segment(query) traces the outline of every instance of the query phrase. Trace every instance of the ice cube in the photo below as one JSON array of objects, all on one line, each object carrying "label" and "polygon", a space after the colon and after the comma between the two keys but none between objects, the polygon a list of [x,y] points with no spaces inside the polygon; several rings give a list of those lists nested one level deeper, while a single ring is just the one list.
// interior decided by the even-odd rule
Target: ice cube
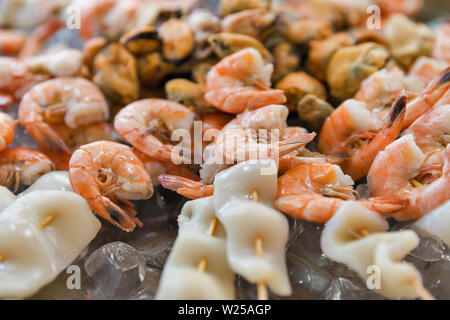
[{"label": "ice cube", "polygon": [[93,252],[85,262],[85,269],[89,276],[93,278],[98,287],[105,296],[118,299],[126,297],[136,291],[144,280],[146,272],[144,259],[137,250],[123,242],[113,242],[105,245]]},{"label": "ice cube", "polygon": [[409,254],[417,258],[425,261],[430,262],[438,261],[448,256],[448,249],[444,242],[438,239],[430,237],[421,238],[419,245]]}]

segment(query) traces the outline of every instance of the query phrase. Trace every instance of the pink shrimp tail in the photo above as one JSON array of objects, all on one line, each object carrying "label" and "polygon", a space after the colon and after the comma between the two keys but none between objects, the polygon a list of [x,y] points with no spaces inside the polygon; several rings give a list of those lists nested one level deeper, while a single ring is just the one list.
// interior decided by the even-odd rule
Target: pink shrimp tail
[{"label": "pink shrimp tail", "polygon": [[196,199],[205,197],[212,196],[214,192],[214,187],[211,185],[205,185],[199,182],[188,179],[183,177],[163,174],[165,175],[159,175],[158,179],[161,184],[164,188],[177,192],[179,194],[191,199]]},{"label": "pink shrimp tail", "polygon": [[409,199],[404,199],[394,195],[389,196],[371,198],[363,202],[363,205],[369,209],[384,215],[390,215],[400,211],[406,208],[409,203]]}]

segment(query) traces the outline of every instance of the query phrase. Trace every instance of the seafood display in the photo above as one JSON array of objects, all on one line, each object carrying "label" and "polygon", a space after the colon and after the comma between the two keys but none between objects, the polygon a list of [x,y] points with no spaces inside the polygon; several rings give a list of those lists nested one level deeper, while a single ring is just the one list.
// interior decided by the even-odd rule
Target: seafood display
[{"label": "seafood display", "polygon": [[[312,299],[449,299],[450,195],[450,21],[440,12],[430,18],[431,1],[271,0],[2,0],[0,10],[0,299],[155,299],[159,300]],[[81,271],[77,290],[71,291],[67,278],[70,270]]]}]

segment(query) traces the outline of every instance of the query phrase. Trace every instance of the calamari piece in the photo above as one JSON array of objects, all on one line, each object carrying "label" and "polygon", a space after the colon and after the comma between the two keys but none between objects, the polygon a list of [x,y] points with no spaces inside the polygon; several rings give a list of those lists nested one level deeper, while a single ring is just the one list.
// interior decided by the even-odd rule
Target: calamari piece
[{"label": "calamari piece", "polygon": [[[225,228],[227,235],[227,252],[228,260],[233,271],[241,275],[247,280],[252,283],[257,283],[264,282],[275,293],[282,296],[290,295],[292,291],[287,271],[285,259],[285,247],[288,239],[289,227],[287,219],[278,211],[264,204],[249,200],[241,200],[237,199],[229,202],[220,212],[219,217]],[[255,242],[259,238],[263,247],[261,257],[255,249]]]},{"label": "calamari piece", "polygon": [[74,192],[60,191],[36,191],[19,198],[6,209],[2,213],[0,217],[0,297],[11,298],[24,298],[32,295],[45,285],[49,283],[76,258],[96,235],[101,226],[99,220],[94,216],[85,200]]},{"label": "calamari piece", "polygon": [[237,164],[232,167],[217,174],[214,181],[214,198],[217,215],[219,215],[219,211],[230,201],[234,199],[250,199],[253,192],[257,193],[259,202],[272,206],[276,196],[277,190],[277,177],[278,167],[275,161],[271,159],[264,160],[261,159],[257,160],[250,160]]},{"label": "calamari piece", "polygon": [[366,280],[372,274],[367,267],[374,266],[379,267],[380,284],[379,289],[372,289],[378,293],[392,299],[404,298],[411,299],[418,297],[417,286],[422,284],[422,279],[418,270],[413,265],[400,261],[419,244],[419,237],[411,230],[392,232],[387,232],[389,226],[386,220],[380,215],[352,201],[348,201],[339,209],[326,225],[321,236],[321,249],[331,259],[345,264],[359,274],[360,277]]},{"label": "calamari piece", "polygon": [[450,248],[450,200],[445,203],[431,212],[417,220],[413,225],[412,228],[428,236],[433,236],[438,238],[444,241]]},{"label": "calamari piece", "polygon": [[[178,235],[171,253],[166,263],[163,273],[161,277],[160,284],[156,298],[159,299],[180,299],[184,300],[188,299],[201,300],[225,300],[234,299],[234,274],[228,265],[226,257],[226,249],[223,239],[212,237],[205,234],[199,234],[191,232],[184,232]],[[199,265],[202,260],[206,262],[206,269],[202,272]]]},{"label": "calamari piece", "polygon": [[18,195],[20,197],[34,191],[52,190],[61,191],[68,191],[73,192],[73,190],[70,182],[69,175],[68,171],[52,171],[42,176],[38,179],[29,187],[24,191]]},{"label": "calamari piece", "polygon": [[0,213],[7,207],[15,201],[16,196],[7,188],[3,186],[0,186]]},{"label": "calamari piece", "polygon": [[179,233],[190,232],[201,234],[207,234],[211,231],[213,223],[215,223],[214,237],[225,239],[226,236],[225,231],[221,223],[213,220],[218,219],[216,218],[214,206],[214,200],[212,196],[191,201],[186,202],[182,209],[180,214],[178,217]]},{"label": "calamari piece", "polygon": [[156,298],[161,299],[198,299],[203,300],[234,299],[234,274],[227,261],[225,235],[224,228],[215,216],[214,201],[212,197],[208,197],[186,202],[178,219],[179,227],[179,234],[164,268]]}]

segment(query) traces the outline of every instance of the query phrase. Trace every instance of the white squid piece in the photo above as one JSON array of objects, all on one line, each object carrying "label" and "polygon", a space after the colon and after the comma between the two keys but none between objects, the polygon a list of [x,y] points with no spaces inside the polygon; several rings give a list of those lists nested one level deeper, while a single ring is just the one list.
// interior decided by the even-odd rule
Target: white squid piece
[{"label": "white squid piece", "polygon": [[409,230],[393,232],[387,232],[389,226],[386,220],[378,214],[367,209],[358,203],[351,201],[347,201],[326,224],[321,237],[321,249],[332,260],[345,264],[356,272],[359,276],[365,280],[372,275],[370,266],[379,267],[379,288],[373,288],[375,292],[392,299],[404,298],[411,299],[419,297],[418,287],[422,288],[422,277],[418,270],[411,264],[402,262],[403,258],[419,244],[419,238],[414,231]]},{"label": "white squid piece", "polygon": [[178,219],[179,225],[179,233],[164,268],[156,299],[172,299],[227,300],[234,299],[234,273],[230,268],[227,260],[224,228],[216,218],[212,196],[187,202],[184,206]]},{"label": "white squid piece", "polygon": [[416,230],[420,233],[430,236],[436,237],[443,241],[450,247],[450,200],[419,219],[413,224],[412,228]]},{"label": "white squid piece", "polygon": [[71,185],[69,176],[68,171],[52,171],[45,174],[39,178],[30,186],[24,191],[17,196],[20,197],[34,191],[52,190],[59,191],[67,191],[74,192]]},{"label": "white squid piece", "polygon": [[285,260],[285,248],[288,240],[289,230],[289,225],[285,216],[272,207],[275,199],[277,190],[277,166],[275,160],[250,160],[238,164],[218,174],[214,182],[214,201],[217,216],[224,226],[227,234],[227,252],[228,260],[233,271],[241,275],[251,283],[268,285],[273,292],[279,295],[286,296],[292,293]]},{"label": "white squid piece", "polygon": [[9,189],[3,186],[0,186],[0,215],[2,211],[15,201],[16,197]]},{"label": "white squid piece", "polygon": [[81,197],[73,192],[61,191],[36,191],[23,196],[14,201],[0,216],[0,298],[24,298],[32,295],[45,285],[53,281],[83,250],[96,235],[102,225],[91,211],[86,201]]}]

